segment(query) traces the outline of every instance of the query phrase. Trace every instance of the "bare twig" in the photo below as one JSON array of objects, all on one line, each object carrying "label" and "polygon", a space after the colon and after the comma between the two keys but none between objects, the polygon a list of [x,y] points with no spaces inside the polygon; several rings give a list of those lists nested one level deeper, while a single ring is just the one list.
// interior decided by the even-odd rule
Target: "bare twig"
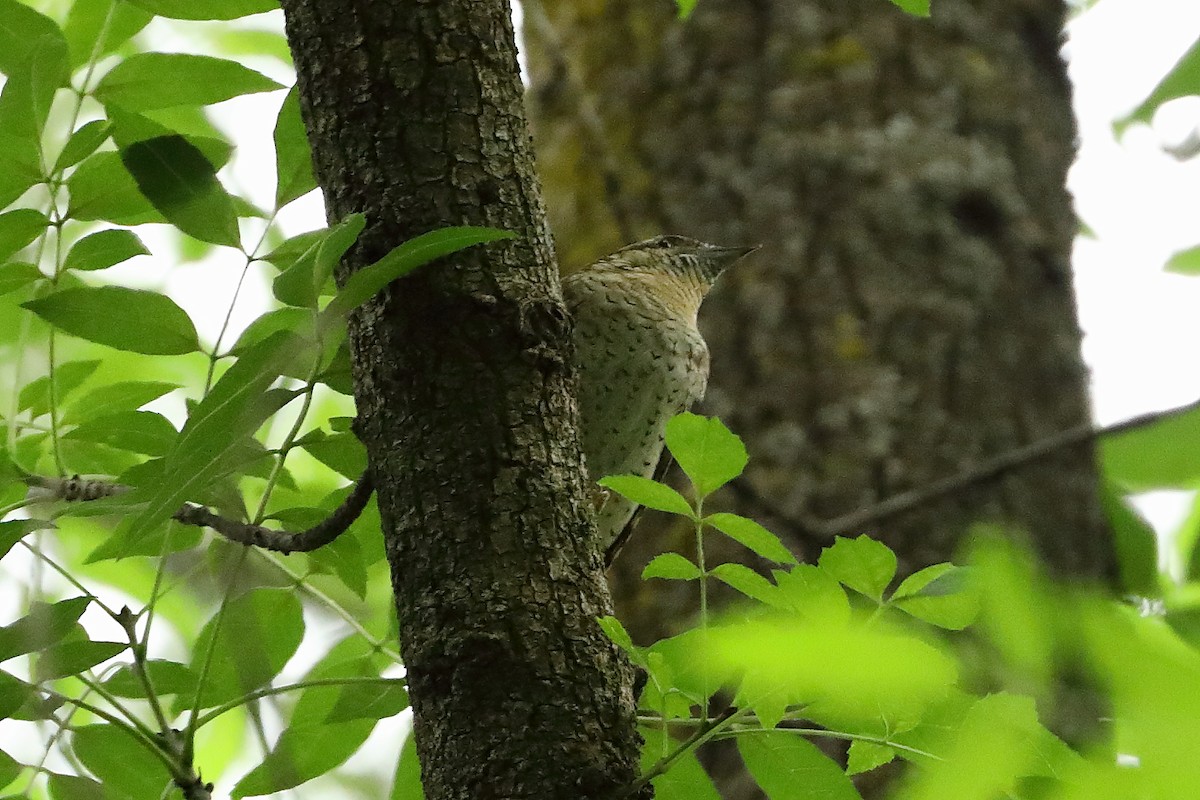
[{"label": "bare twig", "polygon": [[[310,528],[299,532],[272,529],[223,517],[200,505],[188,503],[174,513],[172,518],[183,524],[210,528],[231,541],[283,553],[312,551],[330,543],[347,530],[360,515],[375,489],[369,471],[364,471],[347,498],[323,520]],[[105,481],[85,479],[78,476],[67,479],[27,476],[25,481],[28,485],[47,490],[52,498],[70,502],[94,500],[127,492],[130,488]]]},{"label": "bare twig", "polygon": [[889,497],[880,502],[828,520],[812,519],[799,519],[779,509],[774,503],[757,492],[743,479],[736,482],[734,489],[764,511],[791,525],[806,538],[828,540],[837,535],[858,529],[867,524],[889,519],[980,483],[998,478],[1007,473],[1039,461],[1071,447],[1094,442],[1099,438],[1138,429],[1200,409],[1200,399],[1181,406],[1144,414],[1104,427],[1082,424],[1008,451],[947,477]]}]

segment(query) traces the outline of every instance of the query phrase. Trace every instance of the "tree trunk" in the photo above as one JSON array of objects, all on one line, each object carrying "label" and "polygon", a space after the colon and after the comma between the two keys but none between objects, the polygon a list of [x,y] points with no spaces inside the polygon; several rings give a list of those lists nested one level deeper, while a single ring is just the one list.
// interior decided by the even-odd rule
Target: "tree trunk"
[{"label": "tree trunk", "polygon": [[283,0],[317,174],[332,221],[361,210],[369,225],[339,271],[339,280],[413,235],[450,225],[488,225],[517,232],[516,240],[466,251],[424,268],[368,302],[352,320],[350,334],[360,428],[374,475],[392,575],[425,791],[429,798],[549,798],[605,796],[634,777],[638,757],[628,665],[595,623],[611,606],[590,532],[567,349],[568,325],[556,279],[529,147],[508,4],[502,0],[397,1]]},{"label": "tree trunk", "polygon": [[[1058,52],[1064,7],[1060,0],[984,0],[934,3],[932,20],[913,19],[880,0],[701,0],[691,20],[677,21],[671,2],[529,0],[527,31],[536,142],[562,263],[584,264],[628,238],[661,232],[689,234],[722,244],[763,243],[764,249],[724,277],[699,315],[714,358],[706,406],[746,438],[751,457],[748,484],[776,513],[762,521],[794,534],[793,543],[809,559],[828,541],[805,534],[795,520],[834,518],[1088,420],[1090,413],[1068,262],[1076,223],[1064,184],[1075,136],[1067,78]],[[993,520],[1022,531],[1059,574],[1109,579],[1115,572],[1113,543],[1099,506],[1092,448],[1082,446],[905,515],[853,531],[878,536],[897,551],[903,573],[950,557],[972,523]],[[644,633],[663,634],[663,602],[636,597],[641,558],[675,544],[668,533],[642,530],[643,550],[617,570],[615,594],[624,614],[654,607],[653,620],[632,625]],[[725,501],[761,518],[764,508],[731,495]]]}]

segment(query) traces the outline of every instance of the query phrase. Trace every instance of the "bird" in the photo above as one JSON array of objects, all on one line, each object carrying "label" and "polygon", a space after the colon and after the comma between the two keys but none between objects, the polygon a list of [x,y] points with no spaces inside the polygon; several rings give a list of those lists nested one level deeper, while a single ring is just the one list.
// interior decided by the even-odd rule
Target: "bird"
[{"label": "bird", "polygon": [[[666,422],[703,398],[709,377],[709,350],[696,324],[701,303],[724,270],[758,247],[721,247],[679,235],[661,235],[622,248],[563,279],[563,297],[574,322],[572,337],[575,359],[581,442],[591,485],[609,475],[655,476],[662,455]],[[594,496],[599,544],[608,567],[629,535],[637,505],[623,497],[596,487]]]}]

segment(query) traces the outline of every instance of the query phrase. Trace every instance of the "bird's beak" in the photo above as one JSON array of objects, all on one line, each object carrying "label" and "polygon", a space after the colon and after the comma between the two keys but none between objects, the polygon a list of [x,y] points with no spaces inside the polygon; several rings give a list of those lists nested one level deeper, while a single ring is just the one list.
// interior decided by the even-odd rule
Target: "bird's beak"
[{"label": "bird's beak", "polygon": [[761,248],[761,244],[751,246],[725,247],[713,247],[711,252],[722,265],[722,269],[727,268],[745,256]]}]

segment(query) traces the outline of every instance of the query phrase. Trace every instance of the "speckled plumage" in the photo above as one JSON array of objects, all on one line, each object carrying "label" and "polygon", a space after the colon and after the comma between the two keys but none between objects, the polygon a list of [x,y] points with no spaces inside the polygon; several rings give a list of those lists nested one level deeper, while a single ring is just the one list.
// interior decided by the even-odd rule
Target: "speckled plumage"
[{"label": "speckled plumage", "polygon": [[[631,474],[652,478],[662,453],[665,422],[704,397],[709,371],[708,349],[695,323],[701,302],[723,269],[755,248],[721,248],[681,236],[661,236],[623,248],[563,280],[565,300],[575,320],[574,340],[579,380],[579,397],[582,443],[592,481],[608,475]],[[606,497],[597,513],[600,541],[610,560],[623,540],[622,535],[637,506],[614,494]]]}]

